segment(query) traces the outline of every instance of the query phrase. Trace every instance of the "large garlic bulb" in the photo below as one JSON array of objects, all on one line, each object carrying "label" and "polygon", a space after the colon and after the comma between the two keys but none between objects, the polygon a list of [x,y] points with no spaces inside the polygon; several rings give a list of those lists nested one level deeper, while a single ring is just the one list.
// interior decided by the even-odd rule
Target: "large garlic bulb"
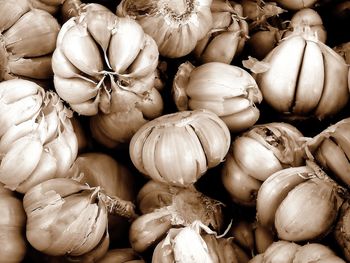
[{"label": "large garlic bulb", "polygon": [[212,25],[212,14],[210,8],[212,0],[136,0],[122,0],[117,9],[117,14],[121,16],[129,16],[134,17],[140,24],[146,33],[153,37],[158,45],[159,51],[162,56],[173,58],[181,57],[187,55],[195,48],[197,41],[205,37]]},{"label": "large garlic bulb", "polygon": [[118,17],[109,10],[98,4],[81,5],[80,15],[70,18],[62,27],[57,39],[57,46],[53,55],[54,86],[59,96],[68,103],[73,110],[80,114],[88,116],[95,116],[91,120],[91,128],[93,137],[106,146],[113,147],[120,143],[128,142],[135,131],[143,124],[161,114],[163,107],[163,101],[155,86],[159,52],[156,43],[149,35],[145,34],[142,28],[134,19],[127,17]]},{"label": "large garlic bulb", "polygon": [[36,83],[20,79],[14,79],[1,82],[0,85],[0,121],[1,125],[0,130],[0,182],[10,189],[24,193],[33,186],[43,181],[56,177],[64,177],[76,158],[78,150],[78,142],[70,118],[72,113],[64,105],[56,93],[52,91],[46,91]]},{"label": "large garlic bulb", "polygon": [[154,179],[154,180],[176,186],[188,186],[194,183],[210,168],[216,166],[223,161],[230,145],[230,133],[226,125],[217,115],[210,111],[206,110],[193,110],[173,113],[161,116],[149,122],[141,127],[132,138],[130,142],[129,152],[132,162],[139,171],[145,175]]}]

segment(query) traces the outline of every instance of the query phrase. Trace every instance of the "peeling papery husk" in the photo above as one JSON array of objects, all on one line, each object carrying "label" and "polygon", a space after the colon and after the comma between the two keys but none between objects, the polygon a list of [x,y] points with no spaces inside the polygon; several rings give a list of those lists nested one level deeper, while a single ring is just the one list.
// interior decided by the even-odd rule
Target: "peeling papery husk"
[{"label": "peeling papery husk", "polygon": [[194,48],[198,40],[204,37],[209,30],[212,24],[212,17],[210,9],[211,0],[205,0],[195,1],[191,0],[183,1],[155,0],[142,1],[122,0],[116,9],[119,16],[130,16],[135,18],[139,23],[147,34],[154,38],[158,46],[160,55],[171,58],[181,57],[190,53]]},{"label": "peeling papery husk", "polygon": [[152,258],[152,263],[161,262],[168,262],[191,263],[201,262],[206,263],[210,263],[214,262],[210,255],[209,250],[207,245],[201,236],[201,232],[203,231],[209,234],[216,234],[214,232],[205,226],[199,221],[195,221],[189,226],[181,228],[176,229],[174,228],[170,229],[167,235],[164,240],[159,243],[154,250]]},{"label": "peeling papery husk", "polygon": [[[99,152],[91,152],[78,155],[78,156],[71,168],[68,172],[66,176],[93,187],[101,187],[105,193],[111,196],[117,196],[123,200],[132,201],[136,198],[136,190],[135,179],[129,170],[122,163],[118,162],[109,155]],[[112,243],[122,242],[127,235],[128,227],[130,223],[126,218],[118,215],[109,215],[108,220],[108,227],[110,239]]]},{"label": "peeling papery husk", "polygon": [[295,127],[287,123],[279,122],[281,123],[276,122],[270,123],[258,125],[253,126],[250,130],[246,132],[246,135],[255,139],[267,148],[271,150],[281,163],[287,167],[292,166],[296,167],[302,165],[304,161],[303,134]]},{"label": "peeling papery husk", "polygon": [[26,233],[29,243],[35,248],[43,253],[56,256],[67,255],[75,257],[83,255],[91,251],[100,244],[105,249],[103,238],[108,238],[106,234],[108,222],[108,212],[116,212],[118,209],[123,215],[124,210],[119,206],[120,202],[116,203],[108,203],[113,199],[101,191],[100,187],[92,187],[80,183],[72,179],[66,178],[55,178],[39,184],[29,190],[25,195],[23,201],[24,208],[27,215],[27,222]]},{"label": "peeling papery husk", "polygon": [[337,128],[344,125],[345,126],[350,125],[350,118],[344,118],[336,123],[331,125],[312,138],[305,138],[305,149],[307,156],[310,160],[314,160],[314,156],[313,155],[317,148],[320,146],[324,139],[329,138],[336,132]]}]

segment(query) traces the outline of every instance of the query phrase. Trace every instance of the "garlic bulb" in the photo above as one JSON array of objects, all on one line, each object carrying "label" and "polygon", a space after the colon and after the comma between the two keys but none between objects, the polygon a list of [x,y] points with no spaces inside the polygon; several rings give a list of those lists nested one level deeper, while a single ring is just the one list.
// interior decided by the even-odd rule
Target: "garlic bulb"
[{"label": "garlic bulb", "polygon": [[72,113],[64,105],[56,93],[52,91],[46,91],[36,83],[20,79],[15,79],[0,82],[0,108],[1,112],[0,117],[1,126],[0,131],[0,150],[1,154],[0,163],[0,182],[4,184],[11,189],[23,193],[35,185],[43,181],[56,177],[64,177],[76,158],[78,150],[78,142],[70,118]]},{"label": "garlic bulb", "polygon": [[53,55],[52,62],[55,88],[59,96],[68,103],[73,110],[79,114],[90,116],[95,116],[91,120],[91,129],[93,137],[102,144],[108,147],[114,147],[121,143],[127,143],[138,128],[149,120],[161,115],[163,107],[163,101],[155,86],[156,82],[158,59],[159,54],[156,43],[149,35],[145,34],[141,26],[134,20],[128,17],[118,17],[106,8],[100,8],[98,4],[81,5],[78,16],[73,17],[64,23],[57,39],[57,45]]},{"label": "garlic bulb", "polygon": [[258,192],[256,208],[257,220],[263,226],[275,230],[279,238],[287,241],[298,242],[314,240],[321,238],[328,234],[336,220],[341,205],[344,201],[344,189],[337,184],[314,163],[308,161],[306,166],[294,167],[286,168],[274,173],[266,180],[262,184]]},{"label": "garlic bulb", "polygon": [[349,100],[350,96],[348,85],[348,67],[343,58],[332,49],[320,41],[310,27],[304,26],[299,31],[295,30],[290,36],[283,38],[275,48],[266,56],[262,62],[266,65],[266,69],[261,72],[256,72],[255,79],[263,95],[264,100],[272,109],[283,117],[291,120],[316,118],[320,120],[333,116],[342,110]]},{"label": "garlic bulb", "polygon": [[308,158],[316,162],[336,180],[347,186],[350,186],[350,178],[349,174],[350,168],[350,164],[349,160],[350,154],[350,139],[349,135],[350,123],[350,118],[346,118],[341,120],[322,131],[317,135],[307,141],[305,147]]},{"label": "garlic bulb", "polygon": [[161,182],[176,186],[188,186],[194,183],[210,168],[216,166],[223,161],[230,145],[230,134],[228,129],[224,122],[215,114],[207,110],[195,110],[193,111],[184,111],[164,115],[153,120],[145,124],[135,133],[130,142],[129,153],[132,161],[135,166],[142,174],[155,180]]},{"label": "garlic bulb", "polygon": [[233,200],[240,204],[253,207],[256,203],[256,195],[262,183],[272,174],[284,168],[302,165],[304,162],[303,135],[297,128],[290,124],[281,122],[273,122],[264,124],[254,125],[247,131],[238,135],[232,142],[221,172],[221,176],[223,184]]},{"label": "garlic bulb", "polygon": [[33,187],[24,195],[23,204],[27,216],[26,235],[29,243],[36,249],[46,254],[56,256],[67,255],[75,257],[83,255],[92,251],[100,246],[108,236],[107,225],[108,227],[108,214],[110,213],[122,215],[129,218],[134,216],[132,203],[108,195],[99,187],[92,187],[69,178],[54,178],[43,182]]},{"label": "garlic bulb", "polygon": [[176,58],[184,56],[188,54],[195,48],[197,41],[205,37],[212,25],[212,14],[210,8],[212,0],[149,0],[145,1],[137,0],[122,0],[116,9],[119,16],[127,16],[134,17],[142,27],[146,33],[150,35],[156,42],[158,46],[160,54],[165,57]]},{"label": "garlic bulb", "polygon": [[51,57],[56,45],[56,40],[60,27],[56,18],[49,13],[43,10],[32,8],[30,4],[27,0],[1,0],[0,6],[0,80],[7,80],[15,78],[24,78],[41,84],[47,86],[53,75],[51,64]]},{"label": "garlic bulb", "polygon": [[212,111],[221,118],[232,132],[240,132],[254,125],[259,118],[260,114],[259,109],[254,105],[262,102],[262,95],[253,77],[246,71],[239,67],[220,62],[211,62],[205,63],[195,68],[190,62],[186,62],[180,65],[173,81],[172,91],[174,100],[176,105],[179,110],[189,110],[204,109]]},{"label": "garlic bulb", "polygon": [[229,64],[242,52],[249,33],[248,24],[243,16],[243,10],[241,5],[233,1],[217,0],[213,0],[211,6],[211,10],[213,18],[213,22],[212,27],[208,33],[203,39],[199,40],[193,52],[196,58],[203,63],[212,62],[214,61]]}]

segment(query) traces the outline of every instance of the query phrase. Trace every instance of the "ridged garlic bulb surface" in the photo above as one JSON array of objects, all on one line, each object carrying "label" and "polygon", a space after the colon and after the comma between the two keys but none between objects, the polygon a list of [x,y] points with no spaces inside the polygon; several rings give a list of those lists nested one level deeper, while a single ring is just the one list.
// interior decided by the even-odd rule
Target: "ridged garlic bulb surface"
[{"label": "ridged garlic bulb surface", "polygon": [[145,175],[157,181],[176,186],[188,186],[196,182],[208,169],[217,165],[223,161],[230,145],[230,133],[226,125],[217,115],[210,111],[206,110],[195,110],[172,113],[164,115],[153,120],[142,126],[135,134],[130,141],[129,150],[130,156],[133,163],[138,170]]},{"label": "ridged garlic bulb surface", "polygon": [[222,119],[228,127],[231,132],[239,132],[247,129],[255,124],[260,116],[260,112],[256,105],[262,101],[262,94],[254,78],[245,70],[237,66],[231,65],[221,62],[208,62],[196,67],[188,61],[180,65],[173,81],[172,91],[174,100],[178,110],[188,110],[204,109],[212,111]]},{"label": "ridged garlic bulb surface", "polygon": [[46,91],[36,83],[20,79],[15,79],[0,82],[0,121],[1,125],[0,130],[0,150],[1,154],[0,163],[0,182],[10,189],[23,193],[35,185],[43,181],[56,177],[64,177],[76,158],[78,150],[78,145],[77,138],[70,119],[72,112],[65,107],[57,94],[52,91]]},{"label": "ridged garlic bulb surface", "polygon": [[142,28],[134,19],[127,17],[118,17],[110,11],[95,4],[89,4],[82,7],[80,15],[69,19],[62,27],[57,39],[57,45],[53,57],[54,85],[59,96],[68,103],[75,112],[87,116],[93,116],[91,126],[93,137],[106,146],[113,147],[120,143],[127,142],[138,128],[148,120],[160,115],[163,108],[163,101],[158,91],[155,87],[156,73],[159,53],[156,43],[149,35],[145,34]]},{"label": "ridged garlic bulb surface", "polygon": [[317,39],[317,38],[311,30],[307,34],[307,27],[303,27],[302,32],[294,31],[293,34],[281,40],[278,45],[263,60],[267,65],[267,71],[256,74],[256,81],[263,95],[264,101],[273,109],[284,117],[292,119],[301,119],[316,118],[321,120],[334,115],[344,108],[349,100],[350,95],[348,85],[348,66],[342,57],[329,47]]},{"label": "ridged garlic bulb surface", "polygon": [[205,37],[212,25],[212,14],[210,8],[212,0],[136,0],[122,0],[117,8],[117,14],[121,16],[127,16],[134,17],[139,23],[147,34],[154,38],[158,46],[160,54],[165,57],[176,58],[187,55],[195,48],[197,41]]}]

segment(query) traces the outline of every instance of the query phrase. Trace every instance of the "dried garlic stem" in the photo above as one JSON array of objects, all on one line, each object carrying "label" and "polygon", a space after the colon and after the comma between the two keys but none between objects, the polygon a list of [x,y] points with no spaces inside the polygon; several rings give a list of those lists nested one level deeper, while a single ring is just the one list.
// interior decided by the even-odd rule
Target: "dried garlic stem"
[{"label": "dried garlic stem", "polygon": [[116,196],[109,196],[103,192],[99,192],[98,195],[99,200],[100,200],[105,204],[107,209],[110,214],[118,215],[130,219],[136,219],[138,216],[135,211],[135,205],[133,202],[124,200]]}]

